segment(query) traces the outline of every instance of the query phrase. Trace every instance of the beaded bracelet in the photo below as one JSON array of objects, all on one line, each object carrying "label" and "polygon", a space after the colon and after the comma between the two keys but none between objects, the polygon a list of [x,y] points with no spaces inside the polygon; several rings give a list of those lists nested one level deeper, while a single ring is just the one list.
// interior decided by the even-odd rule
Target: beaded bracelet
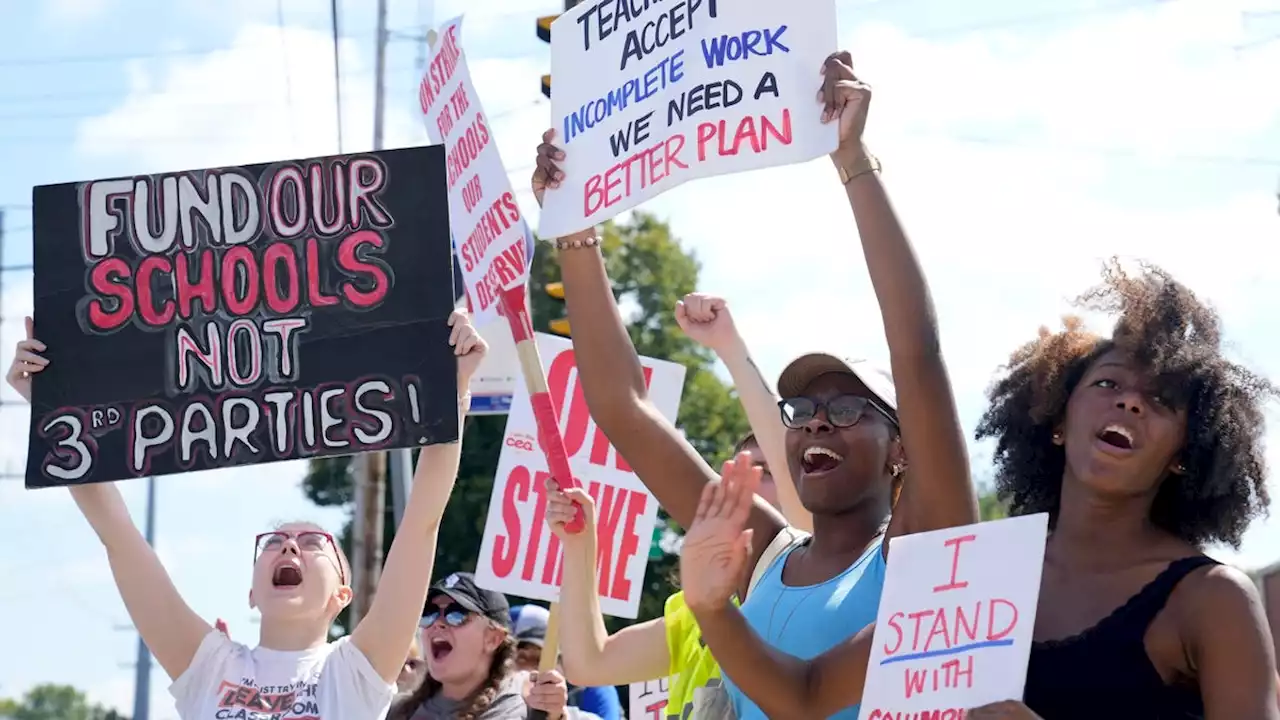
[{"label": "beaded bracelet", "polygon": [[597,234],[593,233],[586,237],[574,236],[563,238],[557,238],[555,241],[555,246],[557,250],[562,250],[577,249],[589,247],[598,247],[601,242]]}]

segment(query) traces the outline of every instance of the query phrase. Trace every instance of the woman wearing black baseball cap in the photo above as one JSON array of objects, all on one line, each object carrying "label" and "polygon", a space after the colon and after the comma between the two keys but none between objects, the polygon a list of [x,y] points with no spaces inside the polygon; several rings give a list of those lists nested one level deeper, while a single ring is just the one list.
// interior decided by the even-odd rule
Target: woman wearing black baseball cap
[{"label": "woman wearing black baseball cap", "polygon": [[471,573],[453,573],[431,587],[420,624],[427,667],[426,677],[417,689],[397,702],[388,716],[388,720],[425,720],[463,718],[474,720],[525,720],[529,708],[545,711],[549,720],[572,716],[574,711],[566,708],[567,688],[563,676],[556,672],[538,673],[519,672],[515,666],[516,640],[510,625],[510,607],[505,595],[479,587]]}]

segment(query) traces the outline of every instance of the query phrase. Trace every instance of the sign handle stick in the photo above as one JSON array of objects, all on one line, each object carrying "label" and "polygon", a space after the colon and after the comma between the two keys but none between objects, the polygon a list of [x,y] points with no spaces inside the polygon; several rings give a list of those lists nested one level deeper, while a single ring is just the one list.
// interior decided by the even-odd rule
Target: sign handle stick
[{"label": "sign handle stick", "polygon": [[[526,386],[529,394],[537,428],[538,441],[546,457],[551,474],[561,488],[582,487],[573,476],[559,426],[558,417],[546,380],[534,334],[526,296],[526,287],[522,285],[502,292],[500,302],[511,329]],[[581,508],[577,506],[575,516],[566,526],[568,533],[575,534],[583,529],[585,521]]]},{"label": "sign handle stick", "polygon": [[[551,474],[562,488],[581,486],[573,476],[559,428],[557,413],[550,395],[532,327],[525,286],[519,286],[502,292],[501,301],[504,315],[507,319],[515,342],[523,376],[529,393],[537,427],[539,443],[545,454]],[[538,672],[546,672],[555,669],[559,652],[558,642],[559,606],[558,602],[550,604],[548,625]],[[585,519],[581,507],[576,507],[575,517],[565,526],[568,532],[576,534],[584,529]],[[547,720],[546,712],[529,708],[526,720]]]}]

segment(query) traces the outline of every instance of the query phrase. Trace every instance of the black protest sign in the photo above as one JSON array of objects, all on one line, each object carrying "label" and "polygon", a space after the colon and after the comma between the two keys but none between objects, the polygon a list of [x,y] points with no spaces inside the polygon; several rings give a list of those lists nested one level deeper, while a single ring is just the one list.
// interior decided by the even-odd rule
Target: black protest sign
[{"label": "black protest sign", "polygon": [[459,437],[455,357],[448,341],[454,290],[443,148],[436,146],[247,166],[37,187],[34,191],[35,335],[48,346],[49,367],[35,377],[26,487],[57,486],[454,441]]}]

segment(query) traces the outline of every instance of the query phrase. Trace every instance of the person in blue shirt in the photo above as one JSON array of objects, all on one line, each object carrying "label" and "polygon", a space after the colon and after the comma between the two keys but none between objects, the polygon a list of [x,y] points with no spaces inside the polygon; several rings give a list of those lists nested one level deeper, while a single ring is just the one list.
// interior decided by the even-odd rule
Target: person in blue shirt
[{"label": "person in blue shirt", "polygon": [[[686,591],[685,597],[724,676],[724,684],[738,720],[801,716],[805,699],[760,690],[776,684],[760,658],[772,648],[803,660],[817,657],[876,620],[891,537],[977,522],[978,510],[965,443],[941,351],[937,316],[921,269],[879,179],[880,165],[861,142],[871,92],[854,79],[848,53],[830,55],[815,82],[823,91],[810,112],[838,128],[840,146],[831,156],[854,218],[846,230],[851,243],[860,241],[889,349],[891,374],[825,353],[804,354],[785,369],[778,382],[788,468],[797,482],[801,504],[813,515],[812,532],[792,542],[787,520],[763,498],[754,497],[745,521],[753,540],[729,596],[746,597],[740,609],[722,595],[696,607]],[[592,418],[671,517],[686,529],[693,524],[705,486],[721,479],[693,445],[650,403],[645,378],[607,274],[599,231],[594,227],[556,239],[580,385]],[[842,258],[814,256],[813,277],[778,279],[784,293],[799,287],[813,299],[810,311],[830,315],[833,329],[876,322],[871,308],[834,306],[822,283],[848,283],[852,267],[833,268]],[[558,145],[554,128],[543,135],[531,184],[536,199],[568,182],[560,164],[572,149]],[[754,571],[768,550],[770,558],[748,595]],[[856,720],[857,706],[833,713],[842,720]]]},{"label": "person in blue shirt", "polygon": [[[511,608],[511,621],[517,645],[516,667],[521,670],[537,671],[545,643],[549,614],[547,609],[539,605],[527,604]],[[624,716],[618,692],[614,686],[588,687],[570,686],[567,705],[599,717],[603,720],[623,720]]]}]

